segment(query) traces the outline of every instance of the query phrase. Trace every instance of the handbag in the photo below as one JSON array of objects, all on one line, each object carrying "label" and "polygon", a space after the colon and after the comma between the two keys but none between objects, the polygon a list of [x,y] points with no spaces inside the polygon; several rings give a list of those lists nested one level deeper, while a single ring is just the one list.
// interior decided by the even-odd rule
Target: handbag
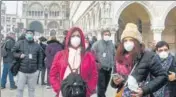
[{"label": "handbag", "polygon": [[117,92],[115,97],[122,97],[122,93],[124,92],[124,85],[119,92]]}]

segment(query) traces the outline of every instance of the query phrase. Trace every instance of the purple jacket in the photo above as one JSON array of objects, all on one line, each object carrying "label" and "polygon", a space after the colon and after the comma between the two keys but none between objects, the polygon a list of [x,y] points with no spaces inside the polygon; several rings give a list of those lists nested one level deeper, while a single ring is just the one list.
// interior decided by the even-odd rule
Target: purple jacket
[{"label": "purple jacket", "polygon": [[45,50],[46,60],[46,64],[47,68],[50,68],[52,64],[52,62],[56,53],[59,51],[63,50],[63,45],[59,42],[56,40],[52,40],[47,42],[48,44]]}]

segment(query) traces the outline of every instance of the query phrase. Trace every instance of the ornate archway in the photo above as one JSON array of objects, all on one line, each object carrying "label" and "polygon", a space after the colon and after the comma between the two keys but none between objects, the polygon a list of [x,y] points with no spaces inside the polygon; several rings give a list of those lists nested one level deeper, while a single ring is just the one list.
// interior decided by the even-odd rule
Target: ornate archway
[{"label": "ornate archway", "polygon": [[[141,33],[142,33],[143,39],[143,41],[148,47],[149,45],[152,41],[153,40],[152,33],[150,29],[151,21],[151,15],[146,8],[146,7],[141,4],[137,2],[129,3],[131,2],[127,3],[126,8],[124,8],[124,6],[120,9],[124,9],[119,11],[121,12],[118,19],[118,23],[119,27],[118,32],[119,37],[117,38],[120,38],[120,36],[125,27],[126,24],[132,22],[130,23],[134,23],[138,25],[138,28]],[[115,39],[118,40],[120,39]]]},{"label": "ornate archway", "polygon": [[175,53],[176,51],[176,17],[175,19],[176,15],[176,6],[174,7],[170,10],[166,16],[165,21],[164,19],[165,24],[165,28],[162,34],[162,40],[163,40],[169,43],[170,48],[171,52]]},{"label": "ornate archway", "polygon": [[42,33],[44,33],[43,25],[38,21],[34,21],[30,23],[29,28],[29,29],[34,30],[37,32]]}]

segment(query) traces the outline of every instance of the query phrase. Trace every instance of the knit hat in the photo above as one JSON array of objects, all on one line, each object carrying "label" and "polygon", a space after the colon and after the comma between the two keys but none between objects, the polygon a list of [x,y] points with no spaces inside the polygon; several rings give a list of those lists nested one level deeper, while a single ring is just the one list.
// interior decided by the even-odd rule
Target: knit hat
[{"label": "knit hat", "polygon": [[142,43],[142,36],[140,32],[139,33],[138,28],[136,24],[132,23],[127,23],[123,32],[121,36],[121,42],[124,38],[129,37],[133,38],[137,40],[141,43]]}]

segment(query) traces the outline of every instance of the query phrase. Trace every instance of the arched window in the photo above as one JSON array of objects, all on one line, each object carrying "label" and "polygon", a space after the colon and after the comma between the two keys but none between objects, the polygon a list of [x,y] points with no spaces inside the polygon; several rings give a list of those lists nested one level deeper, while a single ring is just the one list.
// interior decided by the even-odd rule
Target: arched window
[{"label": "arched window", "polygon": [[[37,16],[38,17],[43,16],[43,7],[38,3],[34,3],[30,5],[28,12],[29,14],[27,15],[32,16]],[[42,13],[41,14],[41,12],[42,12]]]},{"label": "arched window", "polygon": [[58,12],[59,14],[59,5],[54,3],[53,5],[52,3],[49,9],[49,12],[51,17],[55,17],[59,16]]}]

